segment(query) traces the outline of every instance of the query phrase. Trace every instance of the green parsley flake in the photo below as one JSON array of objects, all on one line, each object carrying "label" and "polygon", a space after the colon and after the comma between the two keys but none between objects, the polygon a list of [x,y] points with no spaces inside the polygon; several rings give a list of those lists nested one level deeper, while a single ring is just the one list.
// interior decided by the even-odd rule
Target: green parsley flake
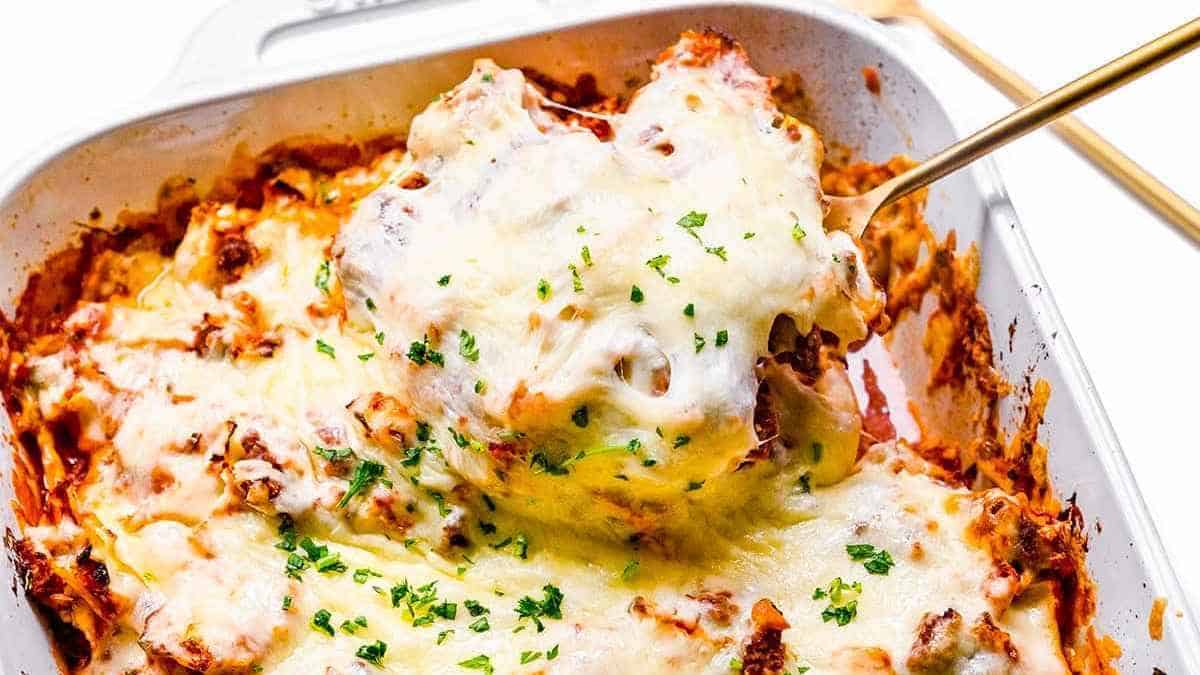
[{"label": "green parsley flake", "polygon": [[491,629],[487,616],[480,616],[467,627],[472,631],[478,633],[486,632]]},{"label": "green parsley flake", "polygon": [[554,660],[559,654],[559,647],[557,644],[547,652],[546,655],[547,660]]},{"label": "green parsley flake", "polygon": [[805,239],[807,235],[804,229],[802,229],[799,223],[794,223],[792,230],[792,236],[794,240],[798,243]]},{"label": "green parsley flake", "polygon": [[631,290],[630,296],[630,300],[634,303],[639,304],[643,302],[644,298],[644,294],[642,290],[636,285],[632,285]]},{"label": "green parsley flake", "polygon": [[375,642],[362,645],[356,650],[356,656],[377,666],[382,666],[382,662],[387,650],[387,644],[377,639]]},{"label": "green parsley flake", "polygon": [[830,605],[822,611],[821,616],[823,622],[835,621],[838,626],[845,626],[851,622],[857,616],[857,600],[853,600],[845,605],[841,606]]},{"label": "green parsley flake", "polygon": [[333,347],[318,337],[315,342],[317,351],[330,357],[331,358],[336,359],[336,355],[334,347]]},{"label": "green parsley flake", "polygon": [[367,362],[368,361],[375,356],[375,352],[367,352],[357,355],[358,359],[363,362]]},{"label": "green parsley flake", "polygon": [[468,361],[477,362],[479,359],[479,350],[477,346],[475,337],[466,330],[461,330],[459,338],[459,354]]},{"label": "green parsley flake", "polygon": [[660,254],[646,261],[646,265],[657,272],[661,277],[666,278],[665,267],[670,263],[671,256],[666,254]]},{"label": "green parsley flake", "polygon": [[686,435],[677,435],[673,443],[672,447],[677,449],[686,445],[691,441],[690,437]]},{"label": "green parsley flake", "polygon": [[314,280],[314,285],[326,295],[330,295],[328,286],[331,276],[331,264],[329,260],[324,260],[318,268]]},{"label": "green parsley flake", "polygon": [[290,553],[286,561],[285,568],[285,574],[289,577],[295,579],[300,580],[303,572],[310,564],[301,556],[295,553]]},{"label": "green parsley flake", "polygon": [[828,598],[831,602],[821,613],[822,621],[827,622],[833,621],[839,626],[844,626],[850,623],[857,615],[857,598],[862,592],[862,582],[854,582],[847,585],[840,577],[836,577],[827,588],[815,588],[812,595],[813,600]]},{"label": "green parsley flake", "polygon": [[696,491],[700,489],[704,486],[705,481],[703,480],[697,481],[693,480],[689,481],[685,490],[687,492]]},{"label": "green parsley flake", "polygon": [[487,675],[491,675],[495,672],[489,656],[481,654],[458,663],[457,665],[465,669],[482,671]]},{"label": "green parsley flake", "polygon": [[725,346],[728,342],[728,331],[723,329],[717,332],[715,337],[715,341],[714,343],[716,347],[721,347]]},{"label": "green parsley flake", "polygon": [[676,224],[686,229],[690,229],[704,226],[707,219],[707,213],[703,213],[691,211],[678,220]]},{"label": "green parsley flake", "polygon": [[543,653],[539,651],[522,651],[519,658],[520,664],[524,665],[540,659],[543,655]]},{"label": "green parsley flake", "polygon": [[812,490],[811,483],[811,473],[806,472],[799,477],[798,482],[802,494],[810,494]]},{"label": "green parsley flake", "polygon": [[724,246],[709,247],[705,246],[705,251],[719,258],[723,261],[727,261],[728,260],[726,251]]},{"label": "green parsley flake", "polygon": [[587,405],[582,405],[573,412],[571,418],[575,425],[580,428],[585,428],[588,426],[589,418],[589,413]]},{"label": "green parsley flake", "polygon": [[285,595],[282,601],[281,608],[284,611],[288,611],[292,607],[293,601],[293,597],[289,595]]},{"label": "green parsley flake", "polygon": [[540,301],[544,302],[551,296],[551,288],[549,283],[543,278],[539,278],[536,289],[536,295]]},{"label": "green parsley flake", "polygon": [[385,337],[385,333],[381,331],[374,334],[374,338],[379,345],[383,345]]},{"label": "green parsley flake", "polygon": [[427,334],[420,342],[415,341],[411,343],[407,356],[413,363],[419,366],[423,365],[427,363],[431,363],[440,367],[444,367],[444,356],[439,352],[430,347]]},{"label": "green parsley flake", "polygon": [[345,508],[353,497],[366,491],[369,487],[382,478],[386,470],[383,464],[370,460],[364,459],[357,465],[346,492],[338,503],[338,508]]},{"label": "green parsley flake", "polygon": [[705,338],[698,333],[694,333],[694,342],[695,352],[698,353],[705,347],[706,342]]},{"label": "green parsley flake", "polygon": [[481,76],[481,80],[484,82],[489,82],[489,83],[493,81],[493,77],[491,73],[485,73]]},{"label": "green parsley flake", "polygon": [[463,603],[471,617],[477,617],[484,614],[490,613],[490,610],[477,601],[469,599]]},{"label": "green parsley flake", "polygon": [[739,659],[734,657],[729,660],[729,670],[740,673],[743,669],[743,662]]},{"label": "green parsley flake", "polygon": [[693,303],[688,303],[683,310],[683,314],[690,318],[694,318],[695,314],[695,309]]},{"label": "green parsley flake", "polygon": [[437,286],[445,287],[449,285],[453,276],[448,274],[441,277],[437,280]]},{"label": "green parsley flake", "polygon": [[518,602],[514,610],[521,620],[528,619],[534,623],[539,633],[545,629],[541,619],[562,619],[561,605],[564,597],[559,588],[547,583],[543,588],[543,599],[539,601],[529,596],[522,597]]},{"label": "green parsley flake", "polygon": [[328,448],[320,446],[315,446],[313,453],[325,459],[330,462],[339,462],[344,461],[353,457],[354,453],[352,449],[348,447],[340,448]]},{"label": "green parsley flake", "polygon": [[440,631],[437,637],[436,644],[439,645],[443,644],[447,638],[455,632],[454,629]]},{"label": "green parsley flake", "polygon": [[845,547],[847,555],[854,561],[862,562],[865,568],[869,573],[877,575],[886,575],[895,564],[894,560],[886,550],[867,544],[849,544]]},{"label": "green parsley flake", "polygon": [[755,234],[757,233],[748,231],[743,234],[743,238],[744,240],[748,240],[753,238],[757,235]]},{"label": "green parsley flake", "polygon": [[822,459],[823,455],[823,445],[819,442],[813,442],[811,445],[811,451],[814,463],[820,463]]},{"label": "green parsley flake", "polygon": [[487,384],[485,380],[480,379],[475,382],[474,387],[474,392],[479,395],[485,394],[487,390]]},{"label": "green parsley flake", "polygon": [[640,565],[639,561],[635,559],[631,559],[625,565],[621,573],[621,577],[623,581],[628,582],[633,580],[637,576]]},{"label": "green parsley flake", "polygon": [[330,622],[332,617],[331,613],[325,609],[319,609],[312,618],[310,623],[310,627],[317,631],[325,633],[332,638],[335,634],[334,629]]},{"label": "green parsley flake", "polygon": [[430,613],[438,617],[449,620],[454,620],[457,615],[457,604],[446,601],[441,602],[443,603],[430,607]]},{"label": "green parsley flake", "polygon": [[369,311],[374,312],[377,308],[376,304],[372,298],[368,297],[365,302],[366,306]]},{"label": "green parsley flake", "polygon": [[584,245],[581,249],[581,258],[583,262],[587,267],[593,267],[593,262],[589,247]]},{"label": "green parsley flake", "polygon": [[569,264],[568,268],[572,275],[572,281],[573,291],[576,293],[582,293],[584,290],[583,282],[577,267],[573,264]]}]

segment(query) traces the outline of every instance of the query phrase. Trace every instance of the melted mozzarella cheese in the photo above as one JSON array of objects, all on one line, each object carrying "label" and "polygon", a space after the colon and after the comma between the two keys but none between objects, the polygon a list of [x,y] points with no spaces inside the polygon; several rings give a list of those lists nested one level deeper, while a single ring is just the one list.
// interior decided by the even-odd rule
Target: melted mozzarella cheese
[{"label": "melted mozzarella cheese", "polygon": [[[808,127],[781,124],[765,79],[753,71],[740,51],[731,50],[701,67],[678,55],[656,66],[653,81],[637,92],[626,112],[609,118],[614,140],[604,143],[587,129],[540,124],[538,97],[518,70],[502,70],[486,59],[477,63],[469,79],[413,120],[406,162],[366,200],[336,240],[342,280],[361,311],[368,298],[375,309],[358,314],[386,335],[391,353],[401,355],[417,340],[444,354],[444,365],[396,362],[392,389],[435,427],[452,467],[476,486],[519,498],[531,515],[609,530],[612,519],[591,506],[599,493],[609,501],[646,503],[677,521],[696,517],[684,504],[715,503],[723,513],[762,491],[748,487],[763,471],[731,476],[762,441],[753,429],[758,379],[755,369],[777,316],[792,316],[802,335],[817,325],[849,342],[865,335],[864,312],[877,298],[853,243],[842,232],[825,233],[818,177],[820,142]],[[482,450],[515,434],[550,463],[573,462],[570,478],[552,488],[523,462],[511,466]],[[844,443],[829,435],[812,439],[829,451],[813,459],[842,467],[827,478],[835,481],[848,468],[857,445],[857,428]],[[829,425],[816,414],[801,421],[814,429]],[[477,442],[455,443],[447,427]],[[706,488],[681,500],[680,495],[698,483]]]}]

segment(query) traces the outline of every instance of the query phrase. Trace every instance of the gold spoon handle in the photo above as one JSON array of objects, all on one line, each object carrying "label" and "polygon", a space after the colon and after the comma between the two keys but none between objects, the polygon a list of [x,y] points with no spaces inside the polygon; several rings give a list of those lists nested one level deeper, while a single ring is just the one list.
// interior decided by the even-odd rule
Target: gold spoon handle
[{"label": "gold spoon handle", "polygon": [[913,191],[927,185],[1000,147],[1162,65],[1200,45],[1200,19],[1195,19],[1156,39],[1045,95],[942,151],[916,167],[888,181],[887,193],[879,206],[884,206]]},{"label": "gold spoon handle", "polygon": [[[1053,129],[1071,146],[1163,217],[1175,225],[1200,244],[1200,210],[1195,207],[1090,128],[1074,117],[1064,117],[1054,122]],[[1022,105],[1037,99],[1040,93],[1035,86],[979,48],[939,17],[915,2],[908,10],[907,16],[917,19],[924,25],[951,51],[975,72],[989,81],[1013,101]]]}]

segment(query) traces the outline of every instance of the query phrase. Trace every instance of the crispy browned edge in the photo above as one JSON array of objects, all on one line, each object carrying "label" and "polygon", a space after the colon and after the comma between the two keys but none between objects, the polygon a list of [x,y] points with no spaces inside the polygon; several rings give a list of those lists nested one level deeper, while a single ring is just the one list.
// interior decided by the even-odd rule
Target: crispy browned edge
[{"label": "crispy browned edge", "polygon": [[[953,230],[939,242],[923,218],[924,190],[883,209],[861,240],[872,277],[889,294],[885,311],[875,320],[875,332],[884,333],[932,293],[938,304],[926,328],[926,344],[936,344],[928,387],[971,387],[984,395],[974,415],[988,421],[988,431],[968,450],[925,436],[915,449],[937,468],[940,479],[976,488],[997,486],[1017,499],[1018,509],[995,505],[975,525],[980,542],[1031,582],[1047,582],[1057,598],[1057,620],[1068,666],[1077,673],[1109,673],[1120,649],[1108,636],[1098,636],[1089,623],[1095,611],[1095,592],[1084,562],[1088,542],[1081,513],[1072,501],[1064,506],[1055,498],[1046,469],[1046,449],[1036,440],[1050,390],[1044,381],[1030,388],[1023,423],[1009,439],[998,424],[998,401],[1012,390],[993,365],[992,346],[986,313],[975,297],[980,257],[974,245],[960,252]],[[280,172],[296,166],[320,176],[368,163],[389,150],[403,148],[403,138],[390,134],[365,140],[300,137],[278,143],[256,157],[236,156],[208,194],[199,195],[194,180],[175,176],[162,185],[154,212],[121,212],[110,229],[88,228],[77,242],[52,255],[29,279],[11,320],[0,313],[0,391],[10,412],[20,404],[15,393],[25,382],[24,354],[29,349],[51,350],[63,340],[81,339],[63,332],[63,321],[80,303],[136,293],[138,283],[100,265],[104,253],[152,249],[169,256],[182,239],[192,209],[204,201],[231,202],[242,208],[259,209]],[[9,531],[5,539],[28,593],[43,609],[65,665],[73,671],[91,660],[93,645],[72,617],[73,595],[84,595],[96,621],[113,621],[116,614],[107,598],[107,571],[83,550],[75,564],[88,578],[67,587],[41,554]],[[44,490],[38,444],[30,435],[42,430],[56,436],[68,476],[83,476],[88,456],[76,450],[71,429],[58,424],[45,430],[15,428],[14,510],[23,525],[56,523],[69,506],[65,494]],[[898,157],[882,164],[828,162],[822,169],[822,187],[827,194],[846,195],[864,192],[911,166],[909,159]],[[568,85],[527,67],[525,74],[554,100],[570,107],[609,111],[621,110],[624,100],[599,93],[594,76],[585,73]],[[883,410],[886,402],[868,373],[868,402],[863,445],[894,436],[895,431]],[[700,63],[734,44],[726,37],[707,33],[694,55]],[[612,132],[602,120],[564,113],[560,116],[605,138]],[[784,76],[778,94],[789,102],[804,101],[801,78]],[[99,221],[102,215],[93,211],[88,220]]]}]

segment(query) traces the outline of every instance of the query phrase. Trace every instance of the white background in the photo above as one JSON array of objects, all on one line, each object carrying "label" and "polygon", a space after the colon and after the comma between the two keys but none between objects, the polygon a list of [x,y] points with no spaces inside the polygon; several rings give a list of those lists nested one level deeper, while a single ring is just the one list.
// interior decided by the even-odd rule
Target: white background
[{"label": "white background", "polygon": [[[1200,509],[1193,500],[1200,461],[1200,344],[1200,248],[1193,247],[1043,130],[997,153],[999,167],[1042,267],[1110,415],[1178,573],[1193,598],[1200,594]],[[3,103],[0,107],[0,170],[45,141],[109,109],[130,104],[144,96],[167,76],[186,36],[222,0],[106,0],[102,2],[8,2],[0,28],[0,62],[3,66]],[[1056,86],[1200,13],[1192,0],[1142,0],[1135,2],[927,0],[926,4],[973,40],[1042,88]],[[1200,205],[1200,113],[1200,50],[1088,107],[1080,116],[1192,202]],[[956,117],[972,128],[1011,109],[1009,103],[931,44],[916,46],[946,81],[937,83]]]}]

